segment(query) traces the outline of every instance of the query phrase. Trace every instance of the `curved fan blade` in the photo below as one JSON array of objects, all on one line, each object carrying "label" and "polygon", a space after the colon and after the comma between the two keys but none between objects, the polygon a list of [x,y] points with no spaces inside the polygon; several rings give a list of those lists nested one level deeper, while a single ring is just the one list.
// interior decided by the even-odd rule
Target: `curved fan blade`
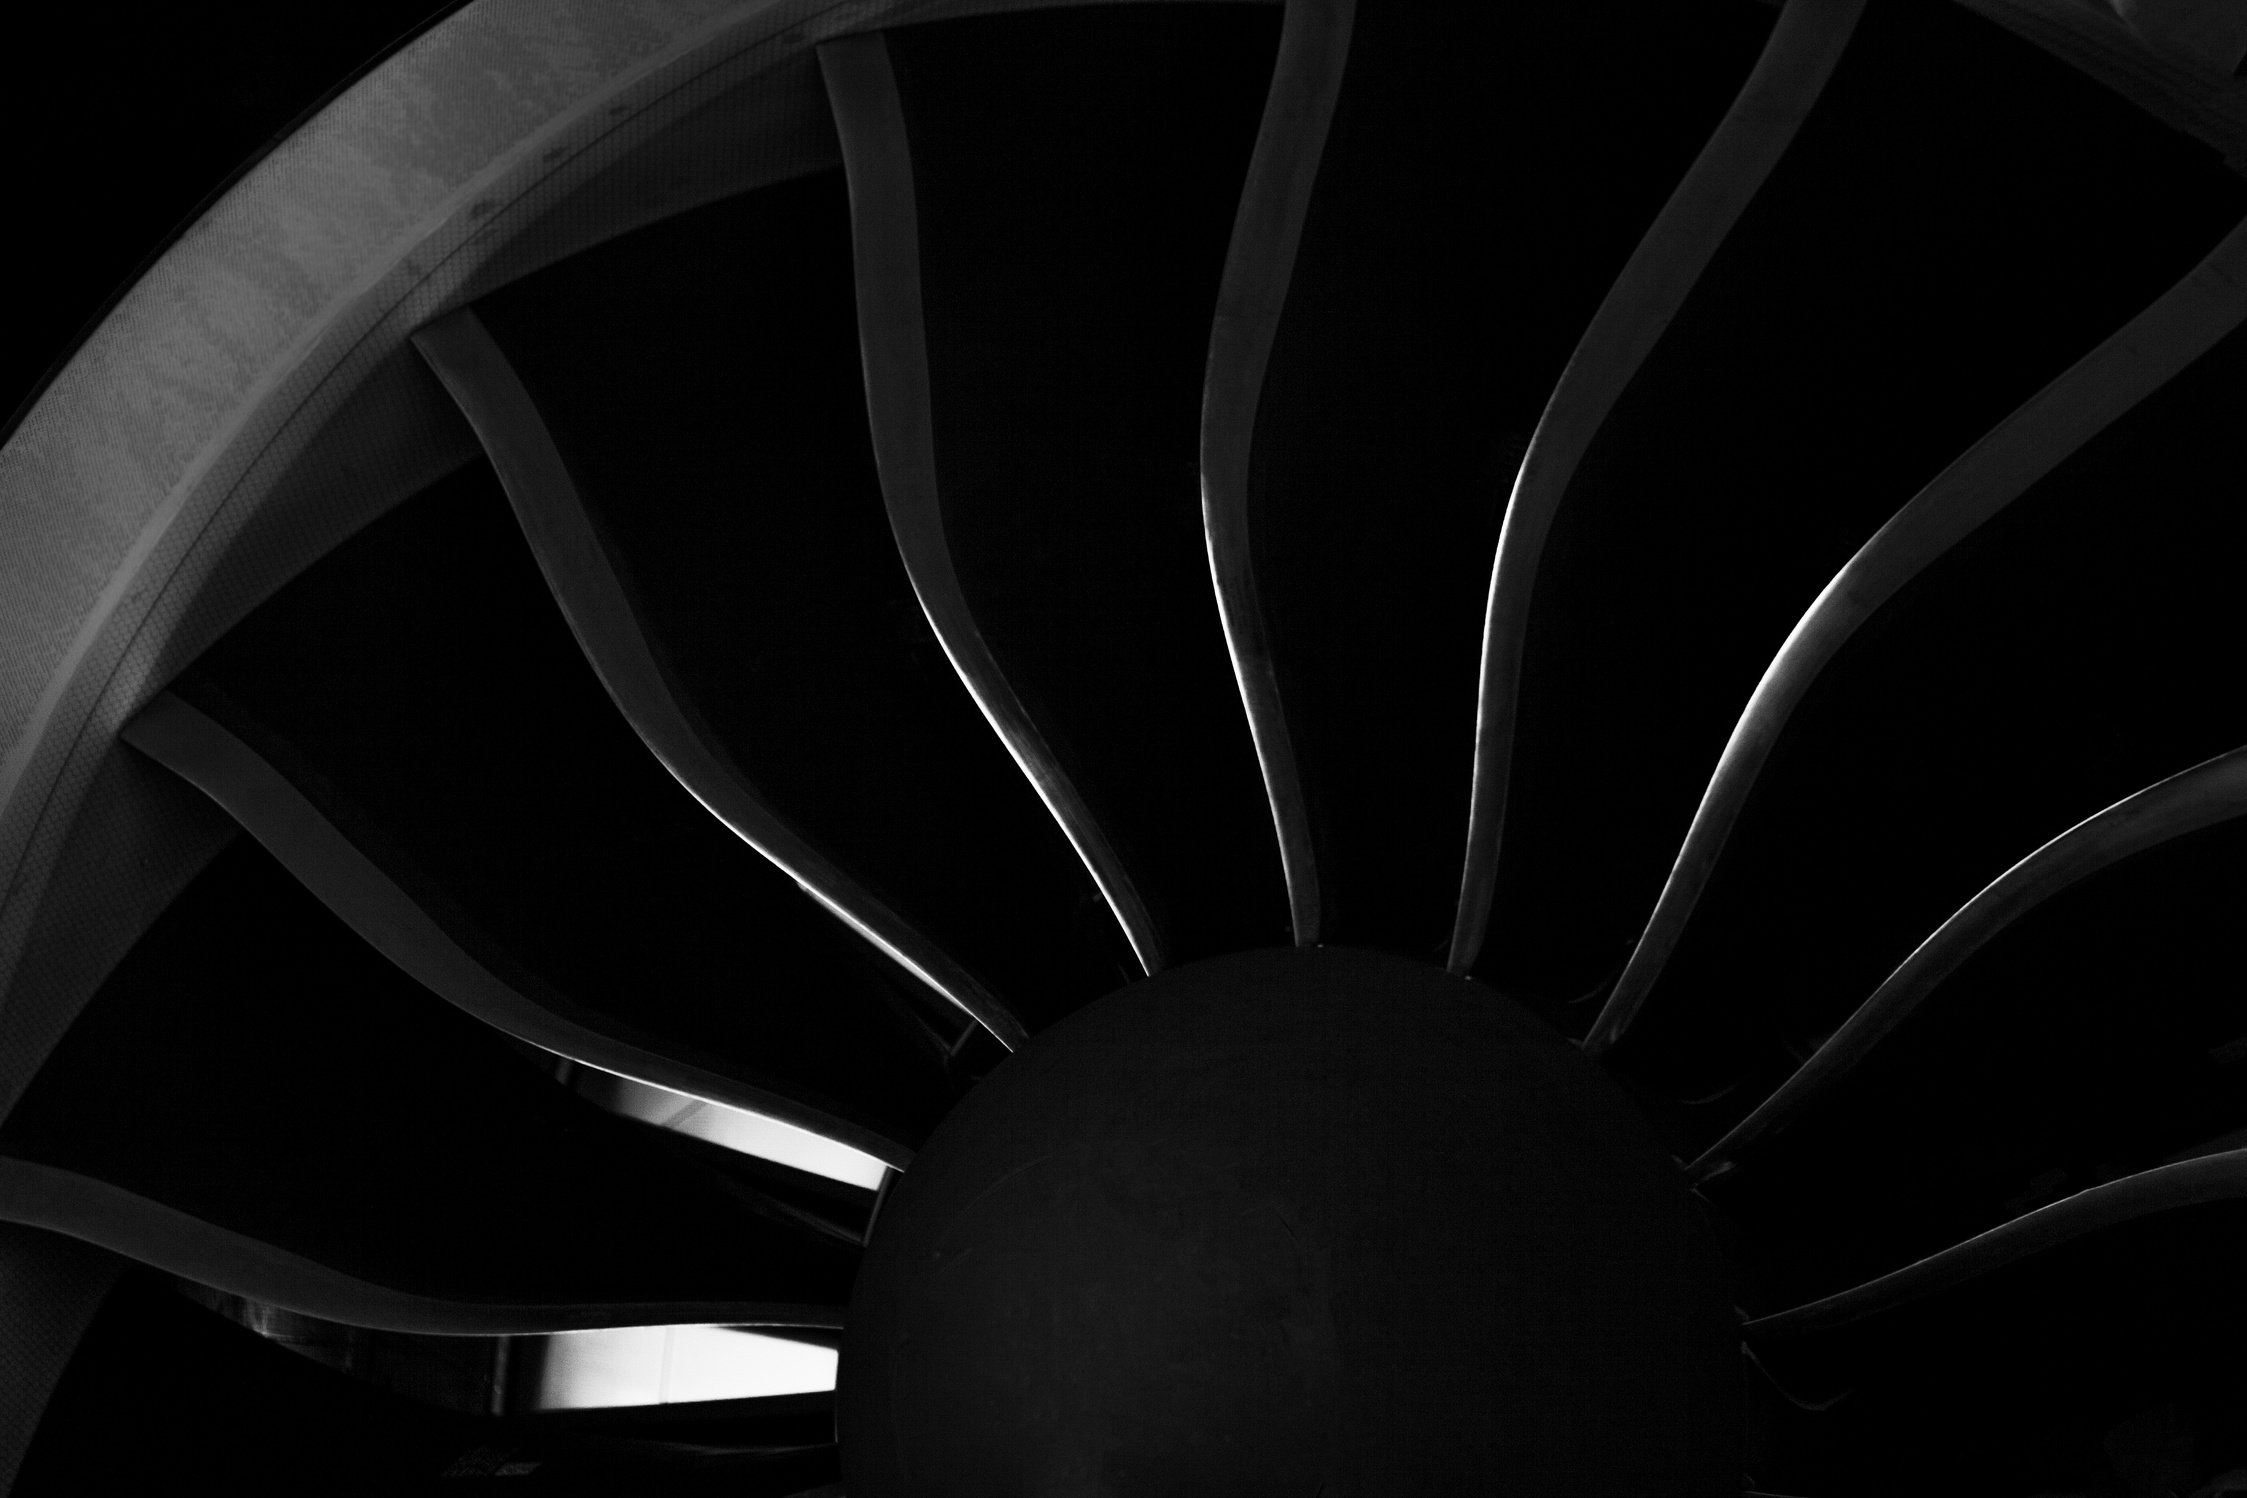
[{"label": "curved fan blade", "polygon": [[128,726],[121,737],[201,789],[230,813],[323,904],[413,979],[482,1021],[533,1045],[624,1075],[797,1123],[903,1166],[911,1151],[849,1119],[809,1106],[801,1098],[684,1059],[670,1049],[626,1040],[615,1020],[587,1012],[540,984],[535,998],[513,986],[458,942],[272,765],[227,729],[184,701],[165,693]]},{"label": "curved fan blade", "polygon": [[2247,328],[2235,328],[1914,576],[1838,650],[1792,713],[1667,964],[1662,984],[1695,1002],[1650,1006],[1628,1049],[1648,1067],[1705,1043],[1695,1032],[1722,1029],[1801,1045],[1833,1030],[1933,929],[2033,846],[2158,779],[2247,741],[2247,700],[2208,685],[2221,667],[2208,651],[2235,627],[2233,559],[2247,542],[2247,516],[2227,500],[2235,487],[2234,415],[2247,384]]},{"label": "curved fan blade", "polygon": [[1700,1179],[1729,1168],[1733,1157],[1759,1136],[1781,1127],[1853,1067],[1979,949],[2027,911],[2101,869],[2153,847],[2247,813],[2247,749],[2239,749],[2189,769],[2110,806],[2039,847],[1982,890],[1929,935],[1798,1071],[1688,1167]]},{"label": "curved fan blade", "polygon": [[[200,1487],[250,1494],[442,1492],[461,1479],[521,1477],[569,1491],[624,1492],[671,1498],[722,1491],[744,1498],[782,1498],[834,1479],[830,1398],[818,1396],[496,1416],[442,1408],[315,1361],[225,1319],[153,1275],[136,1272],[121,1281],[87,1334],[58,1389],[12,1492],[24,1498],[176,1487],[184,1472]],[[517,1371],[504,1363],[484,1376],[504,1389]]]},{"label": "curved fan blade", "polygon": [[1594,436],[1815,104],[1857,23],[1864,0],[1788,4],[1739,96],[1664,207],[1594,316],[1545,408],[1515,481],[1491,574],[1485,618],[1467,843],[1448,965],[1465,973],[1481,953],[1494,889],[1509,781],[1522,656],[1536,571],[1553,519]]},{"label": "curved fan blade", "polygon": [[1734,728],[1645,930],[1585,1044],[1596,1052],[1623,1035],[1672,952],[1776,741],[1823,669],[1866,619],[1944,553],[2247,319],[2247,224],[2241,225],[2164,298],[2136,317],[1951,465],[1875,534],[1823,590],[1771,663]]},{"label": "curved fan blade", "polygon": [[1758,1340],[1774,1340],[1831,1329],[1903,1305],[2070,1240],[2144,1216],[2198,1204],[2247,1198],[2247,1149],[2222,1152],[2148,1170],[2082,1191],[1871,1281],[1816,1301],[1745,1321],[1742,1334]]},{"label": "curved fan blade", "polygon": [[279,1248],[263,1237],[236,1231],[88,1174],[0,1155],[0,1219],[74,1237],[133,1260],[249,1298],[348,1324],[409,1334],[487,1336],[557,1333],[595,1328],[671,1324],[731,1324],[783,1327],[832,1327],[842,1325],[841,1307],[745,1299],[464,1299],[452,1294],[425,1294],[337,1270],[328,1262]]},{"label": "curved fan blade", "polygon": [[1249,513],[1250,473],[1257,417],[1271,348],[1283,313],[1302,229],[1346,63],[1356,0],[1299,0],[1288,6],[1265,112],[1238,207],[1212,327],[1202,415],[1202,512],[1214,586],[1236,679],[1257,751],[1280,849],[1295,941],[1300,945],[1316,945],[1320,929],[1320,898],[1312,831],[1257,588]]}]

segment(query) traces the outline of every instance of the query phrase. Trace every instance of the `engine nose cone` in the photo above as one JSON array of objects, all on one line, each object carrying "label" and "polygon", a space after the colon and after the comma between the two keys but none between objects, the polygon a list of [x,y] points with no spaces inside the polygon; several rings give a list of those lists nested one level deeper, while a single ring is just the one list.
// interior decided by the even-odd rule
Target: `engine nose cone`
[{"label": "engine nose cone", "polygon": [[1739,1490],[1739,1343],[1718,1251],[1677,1170],[1619,1088],[1546,1024],[1489,989],[1406,960],[1351,950],[1257,951],[1196,964],[1130,986],[1069,1017],[1005,1062],[946,1120],[886,1202],[853,1296],[837,1391],[845,1484],[853,1498],[1061,1498],[1065,1495],[1628,1494],[1684,1498]]}]

